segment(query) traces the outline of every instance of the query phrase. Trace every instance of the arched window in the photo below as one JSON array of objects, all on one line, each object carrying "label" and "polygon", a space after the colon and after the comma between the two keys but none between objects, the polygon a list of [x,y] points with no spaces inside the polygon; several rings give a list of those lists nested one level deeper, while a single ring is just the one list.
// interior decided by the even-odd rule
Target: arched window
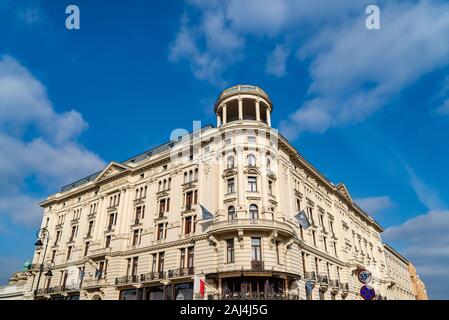
[{"label": "arched window", "polygon": [[193,172],[191,169],[189,172],[189,182],[192,182],[193,180]]},{"label": "arched window", "polygon": [[228,209],[228,220],[232,220],[236,219],[236,215],[235,208],[234,206],[230,206]]},{"label": "arched window", "polygon": [[271,170],[271,160],[270,156],[267,156],[266,159],[266,165],[268,170]]},{"label": "arched window", "polygon": [[187,172],[184,172],[184,183],[187,183]]},{"label": "arched window", "polygon": [[253,154],[249,154],[247,158],[247,165],[250,166],[256,166],[256,158]]},{"label": "arched window", "polygon": [[229,156],[227,159],[227,168],[230,169],[234,168],[234,156]]},{"label": "arched window", "polygon": [[257,205],[253,204],[251,205],[250,205],[249,209],[249,213],[250,219],[258,219],[259,217],[258,209]]}]

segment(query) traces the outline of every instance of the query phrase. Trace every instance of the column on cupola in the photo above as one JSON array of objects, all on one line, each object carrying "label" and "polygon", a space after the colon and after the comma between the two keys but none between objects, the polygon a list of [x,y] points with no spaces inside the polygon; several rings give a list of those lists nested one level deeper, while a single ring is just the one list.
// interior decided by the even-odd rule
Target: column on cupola
[{"label": "column on cupola", "polygon": [[256,117],[256,121],[260,121],[260,99],[256,99],[255,102],[255,107]]},{"label": "column on cupola", "polygon": [[218,129],[221,125],[221,119],[219,113],[217,113],[217,125],[216,125]]},{"label": "column on cupola", "polygon": [[238,112],[239,120],[242,120],[243,118],[243,100],[240,96],[238,99]]},{"label": "column on cupola", "polygon": [[268,126],[272,127],[271,126],[271,119],[270,108],[267,107],[266,110],[266,117]]},{"label": "column on cupola", "polygon": [[226,104],[222,104],[222,120],[224,126],[227,122],[227,106]]}]

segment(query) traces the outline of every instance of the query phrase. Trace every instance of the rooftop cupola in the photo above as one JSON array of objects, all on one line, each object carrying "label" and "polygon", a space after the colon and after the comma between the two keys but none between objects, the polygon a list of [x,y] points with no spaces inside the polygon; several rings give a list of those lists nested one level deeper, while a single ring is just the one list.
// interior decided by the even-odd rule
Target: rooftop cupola
[{"label": "rooftop cupola", "polygon": [[236,85],[225,90],[221,93],[215,105],[214,110],[217,116],[217,127],[225,125],[228,123],[236,121],[251,120],[261,122],[271,126],[271,112],[273,109],[272,103],[267,93],[259,87],[251,85]]}]

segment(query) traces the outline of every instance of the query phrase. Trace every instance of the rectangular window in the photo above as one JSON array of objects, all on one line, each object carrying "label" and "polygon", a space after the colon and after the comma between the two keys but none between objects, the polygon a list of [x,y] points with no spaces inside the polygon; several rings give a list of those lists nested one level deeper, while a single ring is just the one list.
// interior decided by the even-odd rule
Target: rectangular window
[{"label": "rectangular window", "polygon": [[188,254],[188,258],[187,263],[188,263],[187,267],[189,268],[193,268],[194,264],[194,247],[189,247],[187,250]]},{"label": "rectangular window", "polygon": [[323,236],[323,240],[325,251],[328,252],[327,243],[327,238]]},{"label": "rectangular window", "polygon": [[180,250],[180,268],[185,268],[185,249],[183,248],[181,249]]},{"label": "rectangular window", "polygon": [[228,239],[227,241],[226,239],[227,249],[227,263],[233,263],[235,262],[234,257],[234,239]]},{"label": "rectangular window", "polygon": [[91,237],[92,236],[93,226],[94,221],[90,221],[89,220],[88,227],[87,237]]},{"label": "rectangular window", "polygon": [[192,209],[193,199],[193,191],[190,191],[186,193],[185,200],[185,204],[186,210],[190,210]]},{"label": "rectangular window", "polygon": [[84,252],[84,256],[87,256],[88,254],[88,253],[90,242],[86,242],[85,245]]},{"label": "rectangular window", "polygon": [[157,268],[156,270],[157,264],[157,254],[153,254],[152,257],[152,272],[157,272]]},{"label": "rectangular window", "polygon": [[185,220],[185,227],[184,234],[186,235],[191,233],[192,227],[192,217],[190,216],[191,217],[186,217]]},{"label": "rectangular window", "polygon": [[111,240],[111,236],[107,236],[105,242],[105,248],[109,248],[110,246]]},{"label": "rectangular window", "polygon": [[336,257],[338,256],[337,253],[337,244],[335,241],[333,244],[334,249],[334,253]]},{"label": "rectangular window", "polygon": [[269,195],[273,195],[273,181],[269,180],[268,183],[268,191]]},{"label": "rectangular window", "polygon": [[252,176],[250,177],[248,177],[248,191],[253,192],[257,192],[257,178]]},{"label": "rectangular window", "polygon": [[229,179],[228,180],[228,185],[227,192],[228,194],[236,192],[235,191],[235,179],[233,178]]},{"label": "rectangular window", "polygon": [[69,240],[70,242],[74,241],[76,235],[76,231],[77,227],[75,226],[73,226],[71,232],[70,240]]},{"label": "rectangular window", "polygon": [[253,261],[261,261],[261,238],[251,238],[251,250],[252,256],[251,254],[252,260]]},{"label": "rectangular window", "polygon": [[144,217],[145,206],[140,206],[136,208],[135,223],[136,224],[140,223],[140,222]]},{"label": "rectangular window", "polygon": [[304,273],[303,275],[305,279],[306,277],[307,268],[306,259],[306,255],[303,251],[301,254],[302,258],[303,268]]},{"label": "rectangular window", "polygon": [[59,242],[61,235],[61,231],[57,231],[54,245],[57,246]]},{"label": "rectangular window", "polygon": [[159,257],[158,272],[163,272],[164,270],[164,262],[165,256],[164,252],[160,252],[162,253],[159,253]]},{"label": "rectangular window", "polygon": [[316,246],[316,235],[314,230],[312,230],[312,234],[313,242],[314,246]]},{"label": "rectangular window", "polygon": [[134,230],[133,232],[132,245],[135,246],[139,244],[140,244],[140,230]]},{"label": "rectangular window", "polygon": [[158,224],[157,229],[157,240],[161,240],[164,239],[164,224],[162,223],[160,224]]},{"label": "rectangular window", "polygon": [[51,261],[55,262],[53,261],[55,261],[56,251],[57,250],[53,250],[52,253]]},{"label": "rectangular window", "polygon": [[248,143],[256,143],[256,137],[254,136],[248,136]]},{"label": "rectangular window", "polygon": [[132,266],[131,275],[133,276],[137,276],[138,262],[138,257],[134,257],[132,262]]},{"label": "rectangular window", "polygon": [[66,260],[70,260],[72,255],[73,246],[69,246],[68,248]]}]

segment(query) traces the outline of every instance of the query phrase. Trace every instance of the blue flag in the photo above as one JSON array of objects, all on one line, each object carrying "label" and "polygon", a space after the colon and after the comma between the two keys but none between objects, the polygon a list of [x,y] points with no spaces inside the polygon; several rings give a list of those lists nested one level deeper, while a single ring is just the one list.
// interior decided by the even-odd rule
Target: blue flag
[{"label": "blue flag", "polygon": [[310,223],[304,210],[302,210],[297,214],[296,213],[295,217],[300,225],[302,226],[304,230],[305,230],[310,227],[311,224]]},{"label": "blue flag", "polygon": [[202,220],[209,220],[214,218],[214,215],[205,208],[200,204],[200,206],[202,213]]}]

